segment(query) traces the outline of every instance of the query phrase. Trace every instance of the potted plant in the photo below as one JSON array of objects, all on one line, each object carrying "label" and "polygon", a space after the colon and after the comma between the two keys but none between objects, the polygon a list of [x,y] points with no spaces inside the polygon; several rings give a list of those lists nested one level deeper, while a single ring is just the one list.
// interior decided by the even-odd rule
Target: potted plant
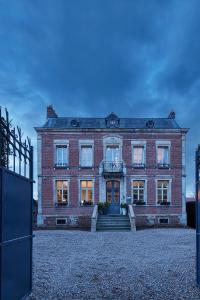
[{"label": "potted plant", "polygon": [[127,213],[128,206],[127,203],[121,203],[122,215],[126,215]]},{"label": "potted plant", "polygon": [[106,214],[109,206],[110,204],[110,203],[106,201],[107,202],[98,202],[98,210],[99,214]]},{"label": "potted plant", "polygon": [[159,202],[160,205],[170,205],[170,202],[164,201]]},{"label": "potted plant", "polygon": [[140,205],[144,205],[145,203],[145,201],[141,200],[135,200],[134,199],[133,204]]}]

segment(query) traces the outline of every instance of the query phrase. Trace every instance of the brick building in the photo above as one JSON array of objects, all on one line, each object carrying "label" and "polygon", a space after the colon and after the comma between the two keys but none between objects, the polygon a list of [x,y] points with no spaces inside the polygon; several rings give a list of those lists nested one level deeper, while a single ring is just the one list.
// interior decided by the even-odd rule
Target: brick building
[{"label": "brick building", "polygon": [[138,118],[121,118],[112,113],[105,118],[81,118],[58,117],[51,105],[47,109],[47,120],[44,126],[36,128],[38,139],[38,225],[48,227],[64,226],[69,227],[89,227],[94,204],[106,201],[110,202],[109,214],[120,214],[120,202],[132,203],[137,226],[166,224],[173,225],[182,225],[186,224],[185,198],[186,194],[185,153],[185,141],[187,129],[180,128],[175,119],[175,113],[171,112],[167,118],[156,118],[152,119]]}]

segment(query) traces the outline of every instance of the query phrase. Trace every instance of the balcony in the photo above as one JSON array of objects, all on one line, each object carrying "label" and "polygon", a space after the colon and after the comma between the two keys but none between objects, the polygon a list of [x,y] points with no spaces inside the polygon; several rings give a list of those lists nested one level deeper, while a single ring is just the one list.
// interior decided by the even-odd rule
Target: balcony
[{"label": "balcony", "polygon": [[106,177],[121,177],[123,174],[123,162],[121,161],[104,161],[103,164],[103,176]]}]

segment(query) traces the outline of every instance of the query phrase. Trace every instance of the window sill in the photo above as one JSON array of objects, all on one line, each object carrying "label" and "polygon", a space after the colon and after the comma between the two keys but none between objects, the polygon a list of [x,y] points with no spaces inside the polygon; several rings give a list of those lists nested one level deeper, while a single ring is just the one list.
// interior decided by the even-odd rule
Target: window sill
[{"label": "window sill", "polygon": [[95,167],[93,166],[79,166],[79,169],[93,169]]},{"label": "window sill", "polygon": [[134,206],[147,206],[147,204],[145,203],[133,203]]},{"label": "window sill", "polygon": [[54,165],[54,168],[57,169],[69,169],[69,165],[64,165],[62,166],[58,165]]},{"label": "window sill", "polygon": [[145,169],[145,164],[140,164],[142,165],[136,164],[134,164],[131,166],[135,169]]},{"label": "window sill", "polygon": [[67,203],[55,203],[55,207],[69,207],[69,204]]},{"label": "window sill", "polygon": [[80,207],[86,207],[86,208],[90,207],[94,207],[94,206],[93,202],[92,204],[80,204]]},{"label": "window sill", "polygon": [[160,169],[170,169],[170,165],[168,164],[163,165],[157,164],[157,168]]},{"label": "window sill", "polygon": [[170,206],[172,204],[169,202],[165,202],[167,203],[157,203],[157,206]]}]

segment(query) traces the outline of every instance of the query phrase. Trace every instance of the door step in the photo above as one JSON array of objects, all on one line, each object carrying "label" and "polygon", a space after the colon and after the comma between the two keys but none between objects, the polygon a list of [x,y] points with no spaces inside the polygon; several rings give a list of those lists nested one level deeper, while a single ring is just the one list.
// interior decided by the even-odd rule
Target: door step
[{"label": "door step", "polygon": [[130,221],[128,216],[116,215],[99,215],[97,221],[97,225],[96,230],[99,231],[130,231],[131,229]]}]

